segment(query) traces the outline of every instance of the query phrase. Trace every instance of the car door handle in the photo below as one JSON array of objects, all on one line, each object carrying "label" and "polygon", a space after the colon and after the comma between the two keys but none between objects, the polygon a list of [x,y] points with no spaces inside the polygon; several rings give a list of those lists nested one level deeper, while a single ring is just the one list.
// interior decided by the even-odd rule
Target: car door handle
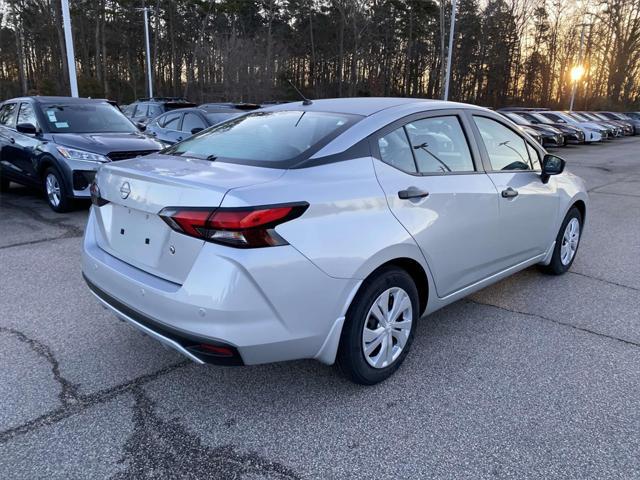
[{"label": "car door handle", "polygon": [[9,137],[9,142],[13,144],[15,143],[15,138],[11,137]]},{"label": "car door handle", "polygon": [[405,199],[424,198],[429,196],[429,193],[415,187],[409,187],[408,189],[399,191],[397,196],[401,199]]},{"label": "car door handle", "polygon": [[509,187],[501,192],[501,196],[504,198],[513,198],[517,196],[518,196],[519,192],[516,190],[510,187]]},{"label": "car door handle", "polygon": [[178,141],[182,141],[183,139],[183,137],[177,137],[176,141],[177,140]]}]

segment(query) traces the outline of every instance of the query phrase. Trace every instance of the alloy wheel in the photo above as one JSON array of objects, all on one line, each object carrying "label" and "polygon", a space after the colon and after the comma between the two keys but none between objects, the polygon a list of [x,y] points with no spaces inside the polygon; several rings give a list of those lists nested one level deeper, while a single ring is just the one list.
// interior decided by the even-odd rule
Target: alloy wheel
[{"label": "alloy wheel", "polygon": [[53,173],[49,173],[46,177],[45,182],[45,186],[48,199],[51,205],[55,207],[59,207],[61,200],[61,189],[57,177]]},{"label": "alloy wheel", "polygon": [[384,291],[373,303],[367,315],[362,336],[362,345],[365,358],[369,365],[379,369],[388,367],[399,357],[406,345],[411,332],[412,320],[412,304],[409,296],[406,291],[398,287],[394,287]]},{"label": "alloy wheel", "polygon": [[567,224],[563,235],[560,253],[560,259],[563,265],[568,265],[574,257],[577,250],[580,236],[580,223],[578,219],[574,217]]}]

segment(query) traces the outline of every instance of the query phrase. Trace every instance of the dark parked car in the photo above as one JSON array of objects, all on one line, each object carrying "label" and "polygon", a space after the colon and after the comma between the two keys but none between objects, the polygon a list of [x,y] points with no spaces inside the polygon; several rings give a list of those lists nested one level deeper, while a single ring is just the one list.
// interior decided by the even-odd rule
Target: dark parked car
[{"label": "dark parked car", "polygon": [[636,135],[640,134],[640,118],[636,119],[626,114],[615,112],[596,112],[606,118],[622,122],[630,126],[632,130],[632,134]]},{"label": "dark parked car", "polygon": [[585,135],[583,131],[567,124],[557,123],[554,122],[550,119],[530,111],[519,111],[514,112],[534,125],[549,126],[556,128],[564,135],[566,144],[585,144]]},{"label": "dark parked car", "polygon": [[542,140],[542,145],[545,147],[560,147],[565,146],[566,142],[565,138],[562,132],[554,127],[537,124],[535,124],[514,112],[504,111],[498,111],[521,127],[527,127],[532,130],[536,131]]},{"label": "dark parked car", "polygon": [[579,112],[579,114],[585,117],[594,121],[606,122],[608,124],[614,126],[617,130],[619,134],[618,136],[626,136],[633,135],[633,127],[630,123],[614,119],[610,119],[609,117],[605,116],[600,112]]},{"label": "dark parked car", "polygon": [[166,143],[172,144],[181,141],[202,130],[225,121],[244,114],[249,111],[257,109],[261,106],[252,104],[229,104],[205,104],[196,108],[180,109],[165,113],[152,121],[147,126],[146,133]]},{"label": "dark parked car", "polygon": [[154,97],[152,98],[144,98],[136,100],[135,102],[123,108],[123,113],[133,121],[142,125],[146,125],[155,118],[165,112],[176,109],[194,107],[195,104],[187,101],[186,99],[178,97]]},{"label": "dark parked car", "polygon": [[155,152],[163,147],[161,143],[142,134],[134,124],[113,104],[105,100],[62,97],[36,97],[13,98],[0,104],[0,188],[8,189],[10,181],[43,188],[47,195],[47,200],[53,211],[62,212],[68,210],[74,198],[90,198],[89,187],[97,170],[103,163],[131,158]]}]

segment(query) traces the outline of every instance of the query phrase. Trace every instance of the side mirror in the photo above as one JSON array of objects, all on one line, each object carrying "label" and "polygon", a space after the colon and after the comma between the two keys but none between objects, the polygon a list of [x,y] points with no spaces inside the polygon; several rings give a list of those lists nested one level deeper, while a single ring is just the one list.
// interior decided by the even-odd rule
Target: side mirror
[{"label": "side mirror", "polygon": [[541,176],[543,183],[547,183],[551,175],[556,175],[561,174],[564,170],[566,163],[563,159],[557,156],[550,154],[546,154],[543,159],[542,164],[542,172]]},{"label": "side mirror", "polygon": [[36,126],[30,123],[21,123],[16,125],[16,130],[20,133],[31,135],[35,135],[39,132]]},{"label": "side mirror", "polygon": [[196,127],[191,130],[191,134],[193,135],[200,132],[204,130],[202,127]]},{"label": "side mirror", "polygon": [[136,122],[136,127],[142,132],[146,131],[147,128],[145,124],[138,122]]}]

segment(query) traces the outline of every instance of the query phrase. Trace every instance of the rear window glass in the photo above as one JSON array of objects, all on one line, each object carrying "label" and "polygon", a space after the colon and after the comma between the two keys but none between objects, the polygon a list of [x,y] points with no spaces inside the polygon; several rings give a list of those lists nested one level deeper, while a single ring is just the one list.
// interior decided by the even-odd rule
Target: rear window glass
[{"label": "rear window glass", "polygon": [[278,111],[274,112],[256,112],[230,120],[203,132],[164,151],[162,153],[207,159],[228,159],[237,163],[245,162],[265,166],[275,166],[275,163],[296,159],[318,145],[329,140],[347,128],[361,117],[353,115],[319,112]]},{"label": "rear window glass", "polygon": [[215,113],[207,113],[206,116],[211,125],[215,125],[230,119],[235,118],[245,113],[244,112],[240,113],[234,112],[217,112]]}]

